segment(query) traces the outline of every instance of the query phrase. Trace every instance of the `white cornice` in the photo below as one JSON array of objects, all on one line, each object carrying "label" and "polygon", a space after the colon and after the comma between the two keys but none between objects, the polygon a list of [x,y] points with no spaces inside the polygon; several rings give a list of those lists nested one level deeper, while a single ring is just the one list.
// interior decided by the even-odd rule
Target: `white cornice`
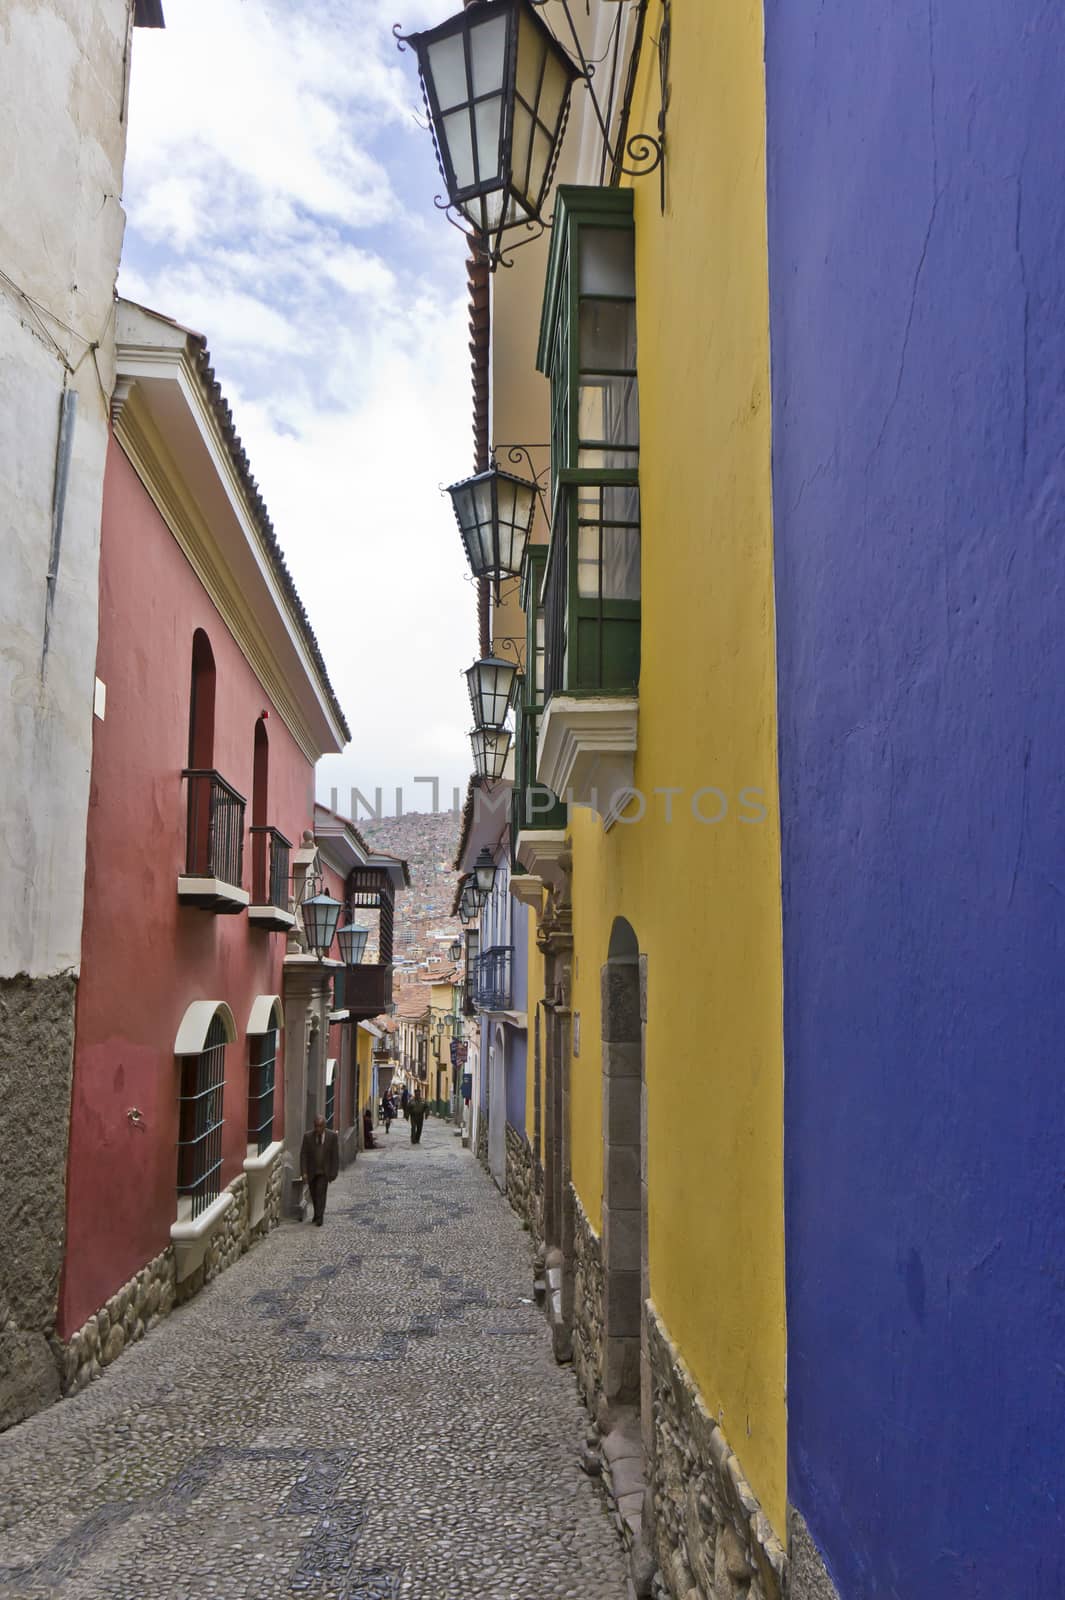
[{"label": "white cornice", "polygon": [[[594,696],[584,697],[555,695],[549,700],[540,725],[537,753],[537,781],[571,804],[588,806],[602,816],[608,829],[612,825],[633,786],[639,702],[636,697]],[[523,840],[531,838],[533,830],[521,835]]]},{"label": "white cornice", "polygon": [[320,735],[315,736],[280,670],[214,535],[185,485],[184,475],[156,424],[142,390],[144,381],[155,380],[175,385],[240,529],[337,750],[347,741],[320,683],[318,671],[249,508],[245,492],[200,381],[183,346],[164,347],[123,344],[118,349],[118,376],[112,402],[114,433],[184,553],[305,754],[314,764],[323,752]]}]

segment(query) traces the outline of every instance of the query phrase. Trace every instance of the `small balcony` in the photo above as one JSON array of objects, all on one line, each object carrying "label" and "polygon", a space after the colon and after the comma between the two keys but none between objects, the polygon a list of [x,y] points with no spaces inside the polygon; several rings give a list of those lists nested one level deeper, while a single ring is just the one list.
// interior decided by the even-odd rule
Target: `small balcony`
[{"label": "small balcony", "polygon": [[385,1012],[392,999],[392,966],[385,962],[343,966],[334,976],[334,1009],[348,1011],[351,1017],[357,1020],[378,1016]]},{"label": "small balcony", "polygon": [[481,1010],[492,1012],[509,1011],[511,1003],[511,974],[513,946],[493,946],[478,957],[473,982],[473,997],[476,1004]]},{"label": "small balcony", "polygon": [[295,917],[289,908],[290,841],[275,828],[268,826],[252,826],[250,830],[252,857],[252,882],[251,903],[248,908],[249,923],[267,931],[286,931],[294,927]]},{"label": "small balcony", "polygon": [[[633,781],[637,731],[640,634],[638,492],[635,483],[594,484],[583,481],[589,474],[576,474],[582,481],[560,487],[545,582],[545,709],[537,724],[536,780],[564,802],[591,806],[610,827],[626,803]],[[523,838],[534,830],[521,826]]]},{"label": "small balcony", "polygon": [[178,897],[181,903],[222,914],[236,914],[246,910],[250,897],[242,885],[245,799],[214,770],[188,769],[182,773],[187,782],[187,833],[185,871],[178,878]]}]

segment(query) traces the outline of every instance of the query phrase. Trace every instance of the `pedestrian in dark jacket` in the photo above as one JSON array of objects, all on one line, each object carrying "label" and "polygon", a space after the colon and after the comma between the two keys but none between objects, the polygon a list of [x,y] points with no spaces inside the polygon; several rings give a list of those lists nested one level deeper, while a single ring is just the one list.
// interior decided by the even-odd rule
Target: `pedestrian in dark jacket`
[{"label": "pedestrian in dark jacket", "polygon": [[420,1143],[426,1107],[420,1091],[416,1090],[414,1096],[411,1100],[409,1106],[411,1130],[411,1140],[412,1144]]},{"label": "pedestrian in dark jacket", "polygon": [[339,1168],[339,1146],[336,1132],[327,1130],[324,1117],[319,1115],[314,1118],[313,1131],[308,1131],[304,1136],[301,1147],[301,1174],[309,1189],[314,1209],[314,1223],[322,1227],[329,1183],[337,1177]]},{"label": "pedestrian in dark jacket", "polygon": [[410,1095],[408,1087],[405,1084],[401,1093],[401,1107],[404,1120],[409,1120],[409,1109]]}]

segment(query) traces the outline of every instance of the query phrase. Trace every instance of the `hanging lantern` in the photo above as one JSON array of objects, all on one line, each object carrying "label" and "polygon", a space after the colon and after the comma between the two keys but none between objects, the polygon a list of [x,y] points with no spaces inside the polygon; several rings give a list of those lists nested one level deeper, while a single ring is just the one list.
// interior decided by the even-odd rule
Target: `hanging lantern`
[{"label": "hanging lantern", "polygon": [[456,963],[460,960],[462,952],[462,942],[458,939],[454,939],[449,946],[449,957],[452,962]]},{"label": "hanging lantern", "polygon": [[474,759],[476,776],[490,782],[495,782],[502,778],[506,765],[511,743],[511,733],[505,729],[482,729],[471,731],[470,738]]},{"label": "hanging lantern", "polygon": [[338,929],[336,936],[342,959],[346,965],[356,965],[362,962],[368,939],[368,930],[349,925]]},{"label": "hanging lantern", "polygon": [[436,28],[398,38],[415,49],[439,163],[450,205],[463,216],[480,240],[493,267],[501,255],[501,238],[508,228],[544,223],[542,214],[563,138],[573,83],[582,73],[559,44],[529,0],[475,0]]},{"label": "hanging lantern", "polygon": [[485,846],[480,851],[474,866],[474,875],[477,887],[486,897],[490,895],[494,887],[497,869],[490,850]]},{"label": "hanging lantern", "polygon": [[475,724],[478,729],[502,727],[509,707],[517,673],[516,665],[494,657],[478,660],[466,673],[468,689]]},{"label": "hanging lantern", "polygon": [[331,947],[342,909],[341,903],[323,892],[302,902],[302,918],[304,931],[309,945],[320,958],[324,958]]},{"label": "hanging lantern", "polygon": [[501,471],[494,466],[486,471],[451,485],[448,489],[472,573],[477,578],[499,579],[520,574],[535,511],[537,488],[535,483]]}]

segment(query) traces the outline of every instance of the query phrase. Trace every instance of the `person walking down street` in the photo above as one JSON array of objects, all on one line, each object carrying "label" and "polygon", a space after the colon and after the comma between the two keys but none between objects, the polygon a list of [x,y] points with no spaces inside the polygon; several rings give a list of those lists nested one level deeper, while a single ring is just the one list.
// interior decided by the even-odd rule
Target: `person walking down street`
[{"label": "person walking down street", "polygon": [[390,1132],[390,1125],[396,1114],[396,1106],[390,1092],[385,1095],[383,1102],[383,1118],[385,1123],[386,1135]]},{"label": "person walking down street", "polygon": [[375,1144],[373,1132],[373,1124],[371,1107],[368,1103],[364,1109],[363,1117],[364,1149],[369,1150],[375,1148]]},{"label": "person walking down street", "polygon": [[409,1104],[411,1131],[411,1143],[416,1144],[420,1143],[426,1107],[421,1095],[420,1089],[416,1089],[414,1095]]},{"label": "person walking down street", "polygon": [[337,1177],[339,1168],[339,1144],[336,1132],[327,1130],[324,1117],[319,1115],[314,1118],[313,1130],[306,1131],[301,1146],[301,1174],[308,1187],[313,1204],[313,1218],[315,1225],[322,1227],[329,1183]]},{"label": "person walking down street", "polygon": [[409,1114],[410,1094],[408,1086],[404,1085],[401,1094],[401,1107],[403,1116],[405,1121],[409,1121]]}]

